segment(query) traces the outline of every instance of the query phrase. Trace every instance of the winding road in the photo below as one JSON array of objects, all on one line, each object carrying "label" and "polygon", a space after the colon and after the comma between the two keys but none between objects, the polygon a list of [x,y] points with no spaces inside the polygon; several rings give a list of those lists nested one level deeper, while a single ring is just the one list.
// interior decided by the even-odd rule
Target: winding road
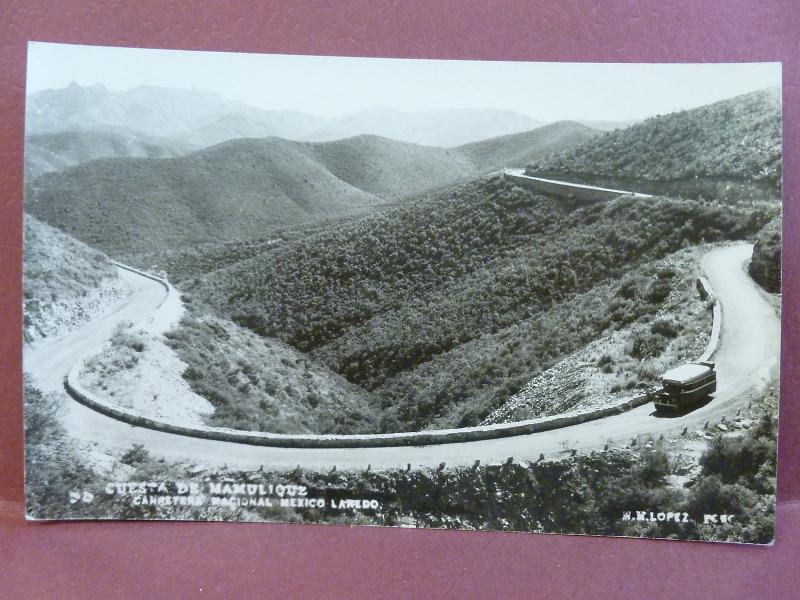
[{"label": "winding road", "polygon": [[703,259],[703,270],[720,301],[723,315],[719,349],[715,357],[718,375],[718,392],[711,402],[685,415],[670,418],[656,417],[652,403],[624,413],[560,429],[504,438],[438,445],[373,448],[314,448],[300,449],[257,446],[177,435],[129,425],[98,413],[72,399],[62,388],[63,377],[80,358],[109,339],[117,323],[128,321],[147,326],[149,321],[156,331],[180,312],[180,305],[173,290],[168,294],[160,283],[120,268],[119,275],[132,291],[128,299],[114,311],[59,339],[24,349],[24,367],[41,391],[62,394],[66,409],[61,420],[71,436],[111,450],[128,448],[133,444],[142,444],[154,455],[173,460],[206,465],[244,468],[290,469],[298,465],[311,469],[346,468],[425,466],[471,464],[476,460],[488,463],[505,461],[509,457],[519,460],[536,460],[540,454],[555,455],[572,449],[585,450],[627,442],[639,435],[669,433],[686,427],[699,428],[706,421],[733,414],[738,406],[747,403],[750,391],[767,386],[777,380],[779,364],[780,322],[774,306],[745,271],[752,252],[752,244],[740,244],[711,250]]}]

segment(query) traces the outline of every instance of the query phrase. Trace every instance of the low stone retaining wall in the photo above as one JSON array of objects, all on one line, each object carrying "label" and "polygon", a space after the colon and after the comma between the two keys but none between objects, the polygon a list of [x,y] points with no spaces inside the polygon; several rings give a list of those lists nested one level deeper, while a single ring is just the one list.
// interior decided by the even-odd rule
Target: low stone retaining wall
[{"label": "low stone retaining wall", "polygon": [[781,198],[780,183],[771,184],[767,181],[753,181],[743,178],[727,177],[707,177],[695,176],[674,179],[656,180],[632,177],[592,175],[565,171],[544,171],[528,172],[531,176],[559,181],[565,181],[598,187],[616,189],[633,189],[656,196],[690,198],[694,199],[707,198],[715,198],[722,201],[771,200],[779,203]]},{"label": "low stone retaining wall", "polygon": [[[524,435],[573,426],[582,423],[620,414],[650,402],[652,396],[645,394],[615,405],[579,413],[501,424],[454,429],[387,434],[339,435],[279,434],[217,428],[193,428],[155,420],[114,405],[82,388],[78,380],[78,374],[88,355],[76,363],[65,378],[65,390],[77,401],[96,411],[128,424],[169,433],[211,440],[262,446],[294,448],[359,448],[405,446],[419,446],[469,442]],[[719,339],[720,318],[719,303],[715,301],[711,339],[703,355],[699,360],[706,360],[716,352]],[[163,279],[120,264],[120,268],[125,268],[161,283],[170,290],[170,285]],[[704,278],[699,278],[698,283],[709,297],[714,298],[710,285]]]},{"label": "low stone retaining wall", "polygon": [[111,260],[111,263],[118,267],[137,274],[143,277],[150,279],[159,283],[169,292],[172,288],[168,281],[163,278],[157,276],[152,274],[130,266],[124,264],[117,261]]},{"label": "low stone retaining wall", "polygon": [[555,180],[525,175],[523,169],[508,169],[503,172],[503,177],[507,181],[545,193],[588,202],[598,202],[607,201],[623,195],[630,195],[645,198],[653,197],[651,195],[622,190],[606,188]]},{"label": "low stone retaining wall", "polygon": [[722,317],[720,304],[714,293],[713,289],[705,277],[699,277],[697,281],[698,288],[704,297],[713,303],[712,312],[712,330],[710,339],[703,354],[697,360],[697,362],[709,361],[717,351],[721,331]]},{"label": "low stone retaining wall", "polygon": [[303,448],[340,448],[410,446],[468,442],[523,435],[561,428],[622,413],[649,402],[651,398],[646,394],[613,406],[571,415],[556,416],[520,422],[477,427],[389,434],[342,435],[304,435],[278,434],[216,428],[192,428],[155,420],[113,405],[82,388],[76,379],[83,361],[80,361],[70,372],[65,381],[65,389],[74,399],[98,412],[125,423],[169,433],[205,439],[261,446]]}]

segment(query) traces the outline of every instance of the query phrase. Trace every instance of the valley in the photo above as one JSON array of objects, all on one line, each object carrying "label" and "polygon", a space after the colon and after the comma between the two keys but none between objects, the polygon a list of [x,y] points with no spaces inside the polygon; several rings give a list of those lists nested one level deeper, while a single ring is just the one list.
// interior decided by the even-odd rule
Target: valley
[{"label": "valley", "polygon": [[[658,373],[672,362],[687,360],[707,333],[708,316],[694,289],[701,248],[759,239],[753,272],[774,289],[775,229],[781,209],[768,195],[759,200],[629,196],[594,205],[550,196],[514,185],[489,172],[512,164],[537,169],[597,162],[593,177],[652,176],[627,165],[630,148],[648,147],[649,164],[671,164],[657,154],[684,131],[725,119],[723,137],[754,129],[773,139],[774,96],[768,91],[651,120],[604,134],[570,121],[450,148],[438,148],[365,135],[328,142],[297,142],[275,137],[234,140],[172,158],[102,158],[33,179],[28,186],[27,211],[111,255],[165,274],[181,291],[188,315],[166,343],[185,366],[185,383],[215,408],[203,418],[209,425],[281,433],[384,433],[462,427],[549,415],[612,401],[657,384]],[[595,354],[592,381],[609,380],[553,405],[544,398],[520,403],[515,395],[587,352]],[[769,141],[752,144],[751,154],[736,158],[767,174],[773,162]],[[720,144],[716,137],[695,149],[695,162],[708,163],[705,144]],[[710,167],[693,174],[743,176]],[[588,350],[602,340],[608,340],[608,352]]]},{"label": "valley", "polygon": [[[212,273],[196,286],[184,285],[186,294],[223,311],[225,316],[266,337],[278,337],[374,393],[384,410],[383,431],[395,431],[476,425],[534,375],[609,330],[620,328],[663,310],[663,300],[672,289],[675,271],[644,266],[684,247],[704,242],[744,239],[756,233],[775,213],[775,206],[732,210],[722,206],[698,206],[691,202],[662,199],[654,206],[646,199],[623,198],[605,205],[573,206],[507,184],[496,178],[465,186],[419,205],[399,208],[328,233],[301,240]],[[690,276],[680,278],[682,289],[691,291],[695,283]],[[675,221],[692,225],[677,230]]]}]

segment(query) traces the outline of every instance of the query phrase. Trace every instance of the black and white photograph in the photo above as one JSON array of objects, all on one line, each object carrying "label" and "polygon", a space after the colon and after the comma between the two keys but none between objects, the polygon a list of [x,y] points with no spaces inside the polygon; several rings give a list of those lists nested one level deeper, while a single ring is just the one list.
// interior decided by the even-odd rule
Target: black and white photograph
[{"label": "black and white photograph", "polygon": [[26,514],[32,520],[183,520],[303,523],[556,533],[770,544],[774,537],[781,323],[782,122],[781,63],[668,64],[507,62],[251,54],[33,43],[28,44],[24,176],[23,344]]}]

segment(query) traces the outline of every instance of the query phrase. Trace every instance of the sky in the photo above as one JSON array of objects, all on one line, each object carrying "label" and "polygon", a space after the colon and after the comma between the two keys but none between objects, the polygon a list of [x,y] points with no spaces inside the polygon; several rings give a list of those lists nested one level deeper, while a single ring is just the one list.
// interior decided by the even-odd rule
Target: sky
[{"label": "sky", "polygon": [[486,108],[513,110],[543,121],[571,119],[612,121],[634,119],[691,108],[781,83],[781,63],[713,64],[650,64],[502,62],[300,56],[122,48],[33,42],[29,44],[27,94],[64,87],[73,82],[82,85],[102,84],[110,89],[120,91],[143,85],[205,90],[264,109],[292,109],[330,118],[377,105],[404,110]]}]

